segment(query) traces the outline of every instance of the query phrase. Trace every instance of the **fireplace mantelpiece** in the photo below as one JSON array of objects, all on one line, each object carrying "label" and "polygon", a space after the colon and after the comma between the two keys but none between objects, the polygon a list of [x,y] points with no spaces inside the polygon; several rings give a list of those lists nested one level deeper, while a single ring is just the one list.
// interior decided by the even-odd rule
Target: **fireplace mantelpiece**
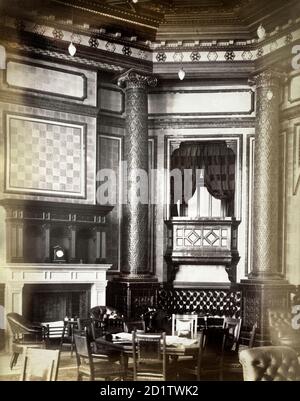
[{"label": "fireplace mantelpiece", "polygon": [[64,203],[33,200],[11,199],[1,199],[0,204],[6,211],[6,262],[11,263],[48,263],[53,262],[53,248],[60,245],[64,248],[66,255],[66,261],[70,263],[76,263],[80,262],[88,264],[97,263],[106,263],[106,216],[113,208],[112,206]]},{"label": "fireplace mantelpiece", "polygon": [[15,264],[6,264],[0,267],[0,281],[6,283],[5,290],[5,313],[15,312],[22,314],[22,300],[23,286],[26,284],[91,284],[91,307],[98,305],[106,305],[106,287],[107,283],[106,276],[106,272],[112,266],[109,264],[30,264],[17,263]]}]

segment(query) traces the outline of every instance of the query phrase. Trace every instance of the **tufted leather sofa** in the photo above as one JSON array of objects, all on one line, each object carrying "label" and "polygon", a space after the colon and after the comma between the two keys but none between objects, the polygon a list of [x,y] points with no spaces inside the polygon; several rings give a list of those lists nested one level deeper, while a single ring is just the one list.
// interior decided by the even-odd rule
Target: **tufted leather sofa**
[{"label": "tufted leather sofa", "polygon": [[243,373],[244,381],[300,381],[300,367],[296,352],[291,348],[283,346],[264,346],[266,347],[261,347],[244,350],[240,352],[239,357],[240,362],[243,368]]},{"label": "tufted leather sofa", "polygon": [[279,345],[288,346],[300,351],[300,330],[293,329],[292,324],[292,320],[293,316],[291,312],[287,310],[269,310],[268,313],[271,342],[274,345]]},{"label": "tufted leather sofa", "polygon": [[237,318],[241,316],[241,293],[242,292],[228,289],[207,289],[173,288],[163,288],[158,291],[157,306],[160,309],[164,310],[169,316],[175,313],[179,314],[190,313],[196,313],[201,316],[204,315],[224,317],[225,316]]}]

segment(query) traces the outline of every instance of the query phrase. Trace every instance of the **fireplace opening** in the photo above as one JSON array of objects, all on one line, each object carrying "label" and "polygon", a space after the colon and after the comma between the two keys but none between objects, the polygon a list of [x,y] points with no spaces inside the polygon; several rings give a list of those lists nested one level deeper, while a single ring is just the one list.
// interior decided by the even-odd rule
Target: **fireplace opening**
[{"label": "fireplace opening", "polygon": [[65,317],[72,318],[80,317],[84,318],[88,317],[88,313],[90,308],[91,288],[91,284],[25,284],[23,290],[23,305],[22,312],[24,317],[33,322],[51,322],[63,320]]}]

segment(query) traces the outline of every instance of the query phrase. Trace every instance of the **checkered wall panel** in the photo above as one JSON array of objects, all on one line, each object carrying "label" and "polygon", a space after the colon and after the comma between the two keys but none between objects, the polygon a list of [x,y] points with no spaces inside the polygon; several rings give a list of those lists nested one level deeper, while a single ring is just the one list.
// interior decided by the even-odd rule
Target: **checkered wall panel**
[{"label": "checkered wall panel", "polygon": [[68,196],[85,197],[85,191],[84,181],[85,173],[85,162],[84,125],[79,125],[56,122],[47,120],[13,115],[7,114],[7,128],[6,132],[7,136],[7,170],[6,189],[14,191],[23,192],[49,193],[54,195],[61,194]]}]

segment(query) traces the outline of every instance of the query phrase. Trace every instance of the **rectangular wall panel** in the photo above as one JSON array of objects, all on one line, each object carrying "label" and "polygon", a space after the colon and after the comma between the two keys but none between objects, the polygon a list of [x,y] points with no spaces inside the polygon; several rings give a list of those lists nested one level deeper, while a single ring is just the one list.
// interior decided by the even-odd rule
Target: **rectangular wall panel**
[{"label": "rectangular wall panel", "polygon": [[236,114],[251,115],[254,111],[254,94],[251,90],[245,89],[235,90],[225,89],[223,90],[208,90],[186,91],[154,92],[149,94],[149,114],[155,115],[170,114],[203,115],[217,115]]},{"label": "rectangular wall panel", "polygon": [[106,88],[101,87],[100,90],[100,110],[105,112],[109,112],[118,114],[122,114],[124,110],[124,98],[123,94],[121,90]]},{"label": "rectangular wall panel", "polygon": [[85,197],[85,159],[86,155],[85,134],[85,125],[68,123],[14,114],[6,114],[6,191],[13,192],[30,193],[61,196]]},{"label": "rectangular wall panel", "polygon": [[83,100],[87,97],[87,79],[84,74],[61,69],[45,65],[46,66],[22,61],[9,60],[7,64],[6,77],[6,81],[9,86],[26,90],[49,93],[53,95]]}]

